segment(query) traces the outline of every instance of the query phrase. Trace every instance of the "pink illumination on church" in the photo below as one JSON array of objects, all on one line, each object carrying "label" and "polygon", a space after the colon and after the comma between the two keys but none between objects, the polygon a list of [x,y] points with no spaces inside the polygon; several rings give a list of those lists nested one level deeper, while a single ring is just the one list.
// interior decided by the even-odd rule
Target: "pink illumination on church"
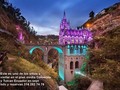
[{"label": "pink illumination on church", "polygon": [[72,29],[71,30],[70,25],[66,18],[65,13],[64,11],[64,16],[62,20],[60,25],[59,40],[59,44],[61,45],[76,44],[85,44],[89,43],[92,39],[92,33],[87,29],[82,29],[78,30],[76,29]]}]

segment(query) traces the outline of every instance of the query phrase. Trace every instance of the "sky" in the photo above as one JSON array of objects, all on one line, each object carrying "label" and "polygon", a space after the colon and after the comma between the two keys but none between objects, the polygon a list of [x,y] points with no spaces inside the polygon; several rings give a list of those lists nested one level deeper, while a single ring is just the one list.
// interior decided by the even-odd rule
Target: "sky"
[{"label": "sky", "polygon": [[44,35],[53,34],[58,35],[59,33],[59,28],[61,20],[62,20],[64,11],[66,12],[66,16],[67,18],[70,22],[72,28],[76,28],[78,26],[82,25],[83,23],[89,19],[89,13],[92,11],[94,11],[96,15],[98,13],[105,8],[106,8],[118,2],[120,2],[120,0],[9,0],[9,2],[13,4],[14,7],[20,8],[22,14],[29,22],[30,20],[31,26],[33,26],[38,35]]}]

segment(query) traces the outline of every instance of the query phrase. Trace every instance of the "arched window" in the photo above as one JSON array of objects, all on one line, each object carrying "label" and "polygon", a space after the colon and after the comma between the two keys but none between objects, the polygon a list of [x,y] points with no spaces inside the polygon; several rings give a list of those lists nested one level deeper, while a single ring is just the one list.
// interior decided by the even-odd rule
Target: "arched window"
[{"label": "arched window", "polygon": [[71,60],[70,65],[70,69],[73,69],[73,62]]},{"label": "arched window", "polygon": [[83,47],[81,45],[80,49],[80,53],[83,53]]},{"label": "arched window", "polygon": [[70,54],[73,54],[74,52],[74,48],[73,44],[70,48]]},{"label": "arched window", "polygon": [[79,68],[79,62],[77,60],[75,63],[75,68]]}]

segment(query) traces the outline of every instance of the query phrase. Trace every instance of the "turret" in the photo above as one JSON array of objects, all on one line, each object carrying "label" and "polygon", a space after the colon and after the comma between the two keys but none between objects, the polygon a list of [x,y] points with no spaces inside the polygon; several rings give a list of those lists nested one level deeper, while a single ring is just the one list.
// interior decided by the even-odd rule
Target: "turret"
[{"label": "turret", "polygon": [[70,29],[70,27],[69,23],[66,18],[66,13],[64,11],[64,15],[60,25],[60,30],[64,29],[65,30]]}]

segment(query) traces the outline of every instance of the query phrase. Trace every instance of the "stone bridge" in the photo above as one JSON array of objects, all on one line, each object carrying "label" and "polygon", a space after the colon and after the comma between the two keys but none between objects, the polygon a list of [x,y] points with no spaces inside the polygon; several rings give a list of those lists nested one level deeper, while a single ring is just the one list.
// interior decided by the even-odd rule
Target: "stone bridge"
[{"label": "stone bridge", "polygon": [[39,49],[43,51],[44,55],[44,59],[43,59],[45,63],[48,63],[48,52],[52,49],[54,49],[58,51],[59,55],[62,54],[64,57],[65,47],[66,46],[58,45],[43,45],[31,44],[27,44],[25,45],[27,49],[28,49],[30,54],[32,54],[35,49]]}]

